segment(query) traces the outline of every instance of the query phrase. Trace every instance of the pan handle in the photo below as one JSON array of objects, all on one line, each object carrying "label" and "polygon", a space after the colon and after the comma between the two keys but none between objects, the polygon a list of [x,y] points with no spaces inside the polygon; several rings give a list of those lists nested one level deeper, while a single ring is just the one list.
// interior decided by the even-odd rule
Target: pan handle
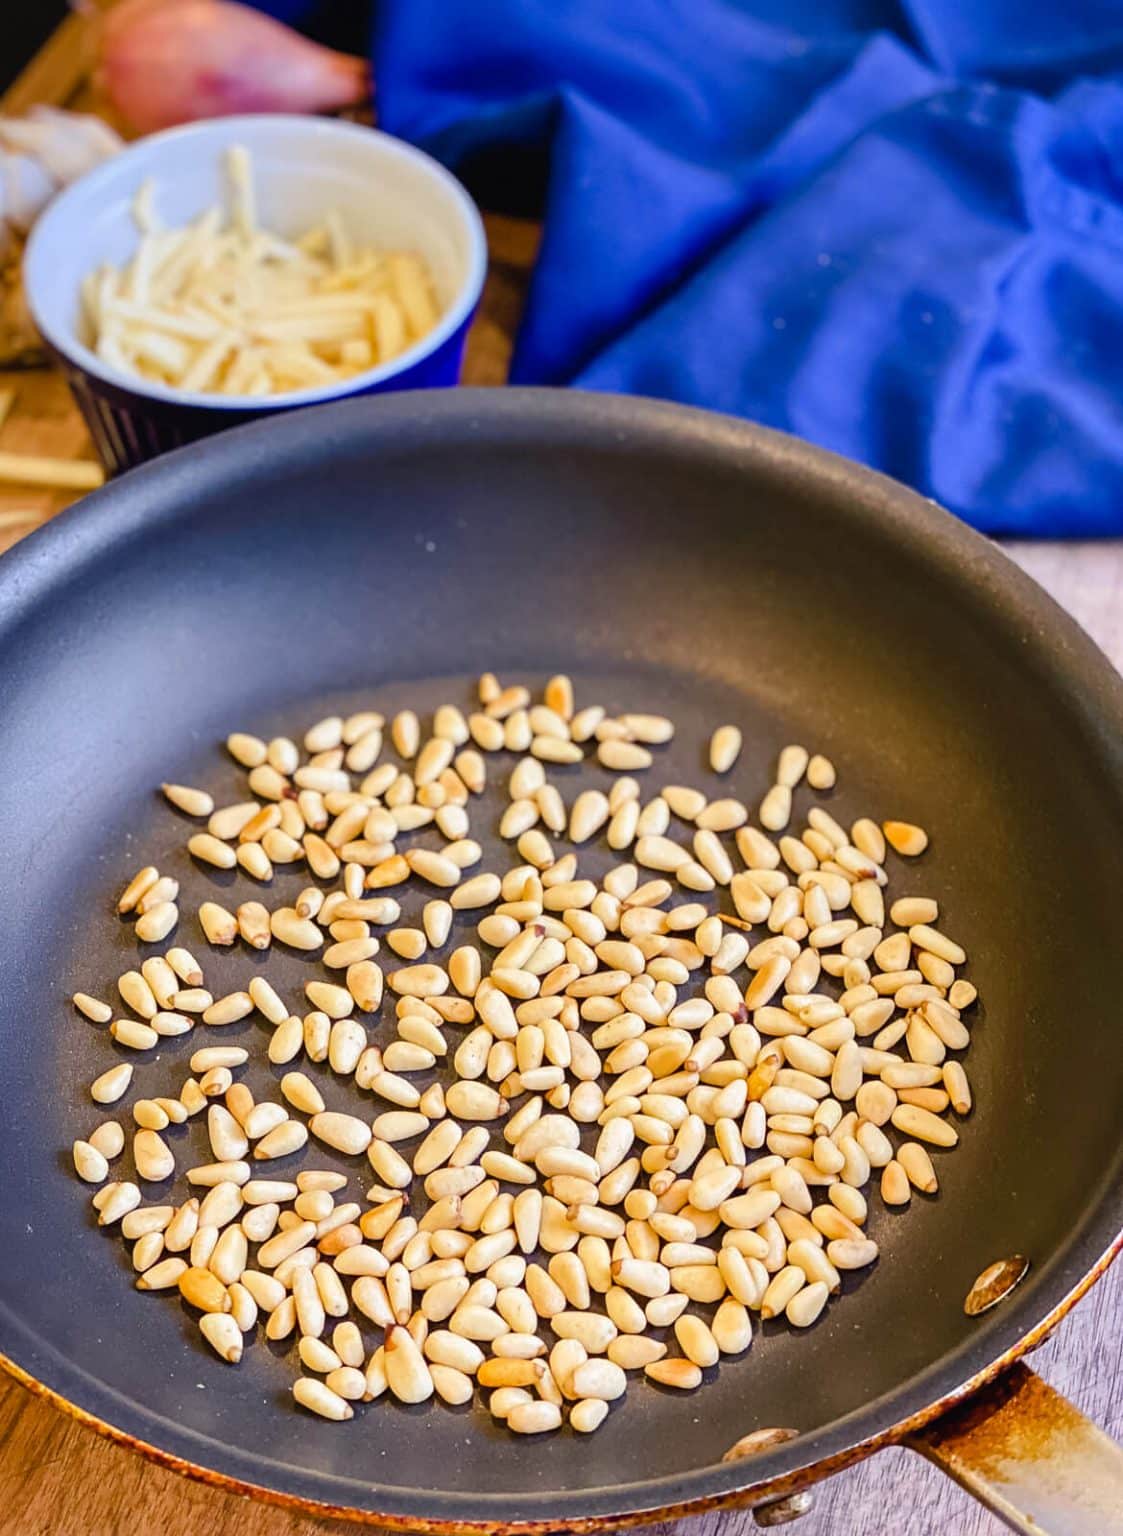
[{"label": "pan handle", "polygon": [[905,1445],[927,1457],[1022,1536],[1123,1536],[1123,1448],[1020,1361],[987,1386],[906,1440]]}]

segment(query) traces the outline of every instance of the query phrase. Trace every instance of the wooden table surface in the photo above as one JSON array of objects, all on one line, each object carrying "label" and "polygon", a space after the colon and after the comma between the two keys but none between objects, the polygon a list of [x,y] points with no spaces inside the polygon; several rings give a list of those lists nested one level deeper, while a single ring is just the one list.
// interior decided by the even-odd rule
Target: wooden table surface
[{"label": "wooden table surface", "polygon": [[[323,1536],[359,1530],[349,1523],[300,1517],[195,1484],[111,1444],[4,1378],[0,1383],[0,1532],[23,1536],[192,1536],[204,1529],[230,1536]],[[797,1523],[801,1536],[935,1536],[996,1536],[1005,1528],[941,1475],[910,1453],[893,1451],[873,1458],[820,1486],[813,1511]],[[1123,1438],[1123,1265],[1117,1265],[1031,1359],[1035,1368],[1118,1438]],[[1118,667],[1123,671],[1123,541],[1071,544],[1024,543],[1008,546],[1008,553],[1077,618]],[[491,268],[482,310],[469,342],[465,382],[501,385],[538,236],[534,226],[515,220],[488,217]],[[15,405],[0,433],[0,450],[67,458],[91,456],[90,444],[61,378],[47,370],[0,372],[0,389],[15,390]],[[37,101],[86,106],[86,23],[72,16],[3,101],[0,110],[18,111]],[[67,494],[0,484],[0,552],[68,504]],[[743,1536],[756,1529],[750,1513],[734,1512],[681,1523],[673,1536]]]}]

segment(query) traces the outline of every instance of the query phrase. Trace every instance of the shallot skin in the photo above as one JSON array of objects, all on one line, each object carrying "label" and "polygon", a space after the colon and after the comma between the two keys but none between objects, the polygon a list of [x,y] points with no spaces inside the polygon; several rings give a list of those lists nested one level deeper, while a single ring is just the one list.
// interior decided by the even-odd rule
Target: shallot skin
[{"label": "shallot skin", "polygon": [[145,133],[195,120],[240,113],[268,112],[311,113],[336,110],[366,101],[371,91],[367,61],[315,44],[290,28],[234,0],[126,0],[107,14],[101,34],[97,78],[101,92],[124,124],[135,133]]}]

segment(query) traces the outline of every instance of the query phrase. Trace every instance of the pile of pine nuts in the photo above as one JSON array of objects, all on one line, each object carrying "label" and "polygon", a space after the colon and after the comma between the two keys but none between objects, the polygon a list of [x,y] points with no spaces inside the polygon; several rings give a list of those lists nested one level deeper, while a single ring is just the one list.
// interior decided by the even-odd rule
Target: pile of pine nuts
[{"label": "pile of pine nuts", "polygon": [[[200,904],[197,922],[209,946],[285,947],[322,962],[297,1013],[259,971],[244,990],[213,998],[194,954],[177,943],[118,979],[126,1016],[84,992],[73,1003],[139,1058],[165,1038],[261,1015],[272,1028],[267,1059],[282,1071],[278,1099],[257,1101],[236,1075],[249,1056],[241,1045],[204,1044],[177,1094],[133,1100],[135,1180],[107,1180],[127,1138],[121,1122],[109,1118],[72,1147],[77,1175],[94,1185],[98,1221],[130,1241],[137,1289],[178,1294],[199,1313],[200,1333],[222,1359],[236,1364],[260,1317],[269,1340],[298,1339],[297,1403],[331,1420],[387,1392],[404,1402],[466,1403],[480,1387],[492,1413],[516,1433],[596,1429],[635,1371],[666,1388],[694,1389],[721,1358],[749,1348],[753,1314],[810,1327],[850,1272],[876,1261],[865,1191],[874,1179],[890,1208],[938,1188],[930,1148],[952,1148],[972,1098],[961,1060],[975,987],[957,975],[966,952],[939,929],[937,901],[907,894],[887,903],[887,846],[909,859],[928,845],[921,827],[862,818],[847,829],[816,803],[799,835],[789,830],[796,791],[834,786],[833,764],[795,745],[784,747],[753,824],[745,802],[674,784],[645,799],[639,780],[675,728],[663,717],[576,707],[569,678],[551,678],[541,703],[485,674],[476,713],[442,705],[425,740],[415,713],[324,718],[297,744],[235,733],[225,745],[248,774],[249,800],[217,809],[205,790],[167,783],[166,799],[205,825],[186,844],[196,862],[269,884],[278,865],[304,864],[314,878],[289,906]],[[485,790],[488,756],[514,753],[499,830],[521,860],[502,874],[481,870],[468,807]],[[150,865],[133,877],[117,904],[143,942],[162,945],[179,922],[179,884]],[[185,1170],[195,1194],[180,1203],[142,1204],[141,1186],[176,1174],[167,1129],[205,1112],[213,1162]],[[316,1143],[370,1164],[366,1203],[337,1199],[348,1177],[322,1168],[273,1169]],[[593,756],[617,777],[566,802],[548,770]],[[598,881],[580,876],[578,854],[554,846],[603,839],[620,860]],[[96,1104],[117,1104],[132,1086],[133,1065],[121,1060],[90,1086]],[[733,772],[742,734],[727,724],[711,737],[712,771]],[[471,914],[478,939],[442,956],[458,913]],[[337,1107],[343,1078],[377,1102],[360,1114]],[[392,1040],[373,1044],[361,1015],[393,1014]],[[403,924],[399,895],[427,892],[417,923]],[[412,842],[422,828],[439,833],[439,849]],[[327,1063],[319,1085],[302,1066]]]}]

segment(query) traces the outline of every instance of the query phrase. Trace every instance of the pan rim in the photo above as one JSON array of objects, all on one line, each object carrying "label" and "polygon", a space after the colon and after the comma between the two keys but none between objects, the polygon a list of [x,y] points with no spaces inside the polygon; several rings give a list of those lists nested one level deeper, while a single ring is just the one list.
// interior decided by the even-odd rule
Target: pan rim
[{"label": "pan rim", "polygon": [[[738,420],[646,399],[545,390],[512,389],[421,392],[342,402],[243,427],[175,452],[109,486],[27,538],[0,562],[0,643],[56,580],[134,536],[150,536],[214,487],[236,485],[258,473],[283,474],[288,456],[303,454],[311,437],[326,460],[335,450],[368,451],[384,441],[400,453],[404,430],[423,428],[447,443],[455,432],[486,442],[486,429],[502,422],[507,435],[571,434],[575,446],[626,452],[632,440],[764,472],[831,493],[854,521],[878,523],[887,541],[922,556],[965,597],[1002,606],[1008,624],[1018,622],[1039,664],[1071,694],[1079,688],[1081,712],[1103,735],[1123,739],[1123,681],[1079,626],[996,547],[922,497],[877,473],[779,433]],[[1123,1190],[1100,1187],[1064,1250],[975,1339],[878,1400],[759,1459],[760,1478],[746,1482],[746,1463],[716,1463],[691,1471],[614,1487],[528,1494],[423,1494],[288,1468],[282,1485],[262,1485],[243,1472],[250,1457],[205,1436],[189,1433],[134,1405],[113,1424],[88,1405],[119,1399],[112,1390],[77,1371],[54,1370],[27,1368],[37,1352],[16,1318],[0,1307],[0,1363],[21,1381],[104,1434],[205,1482],[323,1515],[340,1514],[394,1528],[445,1532],[620,1525],[761,1499],[832,1471],[920,1428],[954,1400],[989,1380],[1043,1336],[1106,1268],[1120,1248]],[[316,1491],[366,1489],[372,1500],[361,1506],[318,1496]],[[159,1423],[161,1446],[146,1438]],[[194,1460],[204,1446],[209,1466]]]}]

